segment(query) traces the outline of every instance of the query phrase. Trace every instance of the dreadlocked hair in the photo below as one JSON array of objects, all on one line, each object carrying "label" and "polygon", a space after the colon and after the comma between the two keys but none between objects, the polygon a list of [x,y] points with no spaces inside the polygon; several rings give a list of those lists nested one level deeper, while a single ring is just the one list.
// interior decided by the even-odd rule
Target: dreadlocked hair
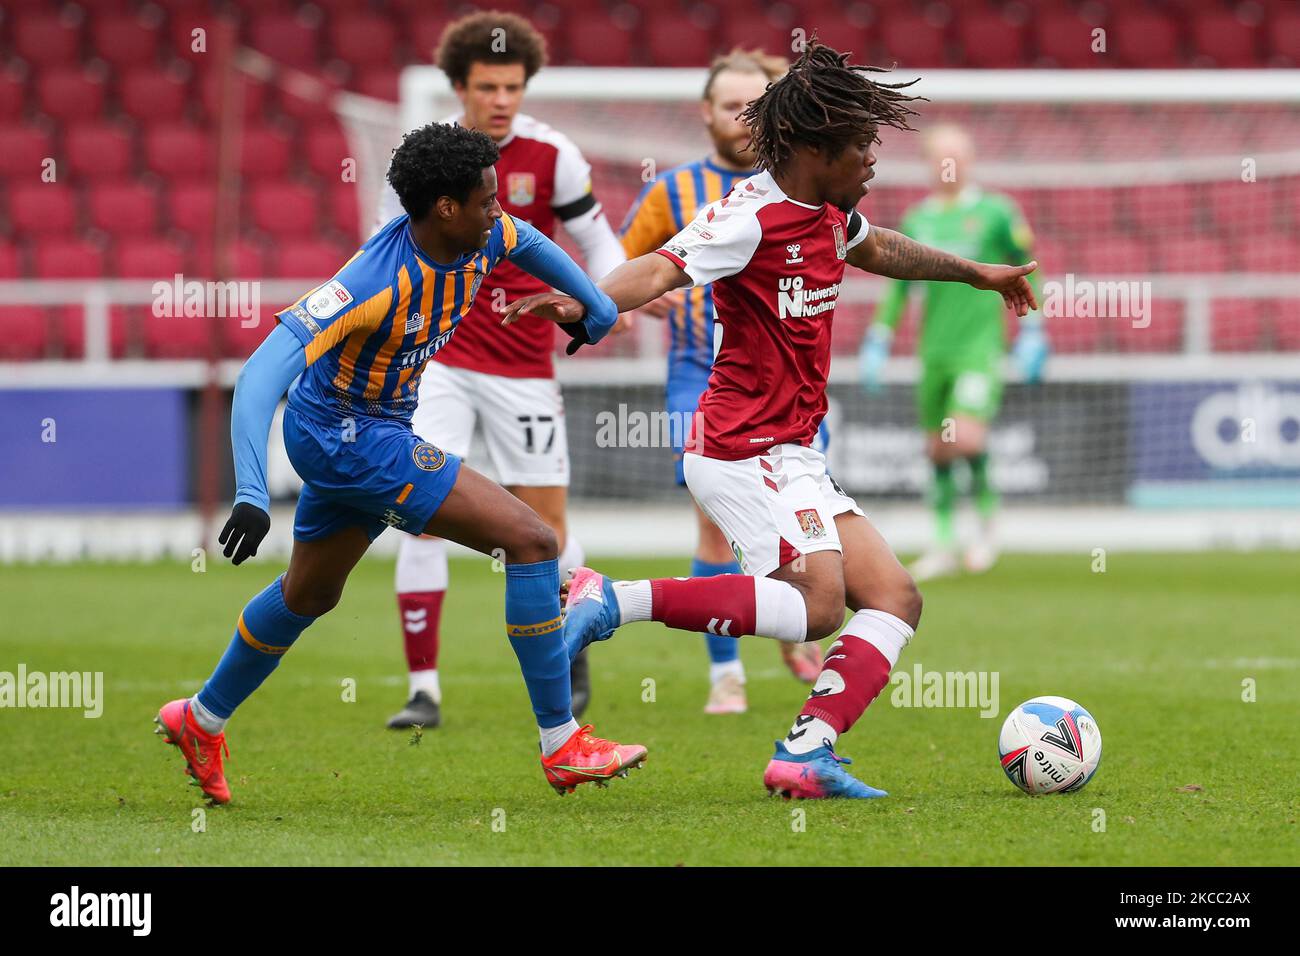
[{"label": "dreadlocked hair", "polygon": [[751,147],[760,168],[771,171],[779,169],[797,147],[810,147],[830,155],[838,154],[853,138],[867,133],[877,143],[879,126],[912,131],[907,118],[918,114],[906,104],[926,98],[899,92],[917,81],[890,83],[871,80],[866,74],[889,72],[882,68],[847,63],[849,56],[819,42],[814,34],[802,54],[784,76],[770,84],[764,94],[749,104],[739,118],[751,128]]}]

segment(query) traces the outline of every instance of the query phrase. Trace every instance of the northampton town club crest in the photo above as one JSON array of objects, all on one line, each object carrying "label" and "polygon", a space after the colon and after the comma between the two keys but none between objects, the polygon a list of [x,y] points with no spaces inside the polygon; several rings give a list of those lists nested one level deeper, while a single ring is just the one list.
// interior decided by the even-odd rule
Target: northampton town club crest
[{"label": "northampton town club crest", "polygon": [[809,538],[821,538],[825,536],[826,530],[818,513],[815,509],[796,510],[795,515],[804,534]]},{"label": "northampton town club crest", "polygon": [[536,194],[536,183],[534,174],[529,172],[511,172],[507,178],[507,191],[509,203],[516,206],[528,206],[534,202]]}]

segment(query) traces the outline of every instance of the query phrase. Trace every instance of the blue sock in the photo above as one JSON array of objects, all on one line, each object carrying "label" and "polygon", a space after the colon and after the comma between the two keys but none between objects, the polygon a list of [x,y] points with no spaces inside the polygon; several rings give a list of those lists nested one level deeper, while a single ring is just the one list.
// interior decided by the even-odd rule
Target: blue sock
[{"label": "blue sock", "polygon": [[235,635],[213,673],[198,695],[200,703],[213,714],[223,719],[229,718],[234,711],[266,678],[278,665],[281,658],[298,637],[316,618],[299,615],[289,610],[284,602],[282,588],[283,575],[269,585],[246,605],[239,619]]},{"label": "blue sock", "polygon": [[[739,641],[735,638],[703,633],[711,662],[715,664],[725,663],[737,660],[739,656]],[[692,560],[691,577],[708,577],[726,574],[740,574],[739,565],[734,561],[718,564],[707,562],[697,557]]]},{"label": "blue sock", "polygon": [[507,635],[519,661],[539,728],[560,727],[572,719],[571,710],[570,659],[562,637],[558,558],[529,564],[506,564],[505,610]]}]

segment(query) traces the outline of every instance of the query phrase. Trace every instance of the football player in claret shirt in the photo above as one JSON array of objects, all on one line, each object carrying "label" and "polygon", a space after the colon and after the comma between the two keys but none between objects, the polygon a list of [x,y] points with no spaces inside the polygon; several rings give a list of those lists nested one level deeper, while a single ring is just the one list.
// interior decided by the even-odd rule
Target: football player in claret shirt
[{"label": "football player in claret shirt", "polygon": [[213,801],[226,803],[231,794],[223,771],[226,720],[269,675],[304,630],[336,605],[349,574],[374,539],[388,527],[446,537],[486,554],[505,555],[505,630],[520,664],[541,736],[542,764],[547,781],[561,794],[588,780],[602,782],[644,760],[646,748],[601,740],[576,723],[570,711],[570,656],[563,641],[556,535],[527,505],[412,429],[419,382],[431,356],[451,340],[486,276],[505,260],[580,298],[587,311],[580,337],[601,339],[617,320],[612,302],[552,241],[503,212],[496,198],[498,148],[487,135],[452,125],[432,124],[408,134],[394,154],[388,177],[406,211],[364,244],[336,275],[278,314],[278,324],[241,370],[232,408],[232,439],[237,485],[234,509],[218,540],[236,565],[255,553],[269,528],[266,457],[268,431],[280,397],[289,390],[283,428],[289,459],[304,482],[294,521],[294,545],[287,570],[250,601],[240,614],[231,644],[198,694],[168,702],[158,712],[159,733],[181,750],[190,774]]},{"label": "football player in claret shirt", "polygon": [[[711,155],[662,172],[642,190],[622,225],[622,244],[629,258],[650,253],[687,226],[704,207],[725,197],[737,183],[755,174],[749,129],[739,119],[740,111],[788,68],[787,60],[758,51],[735,50],[711,63],[699,109],[714,147]],[[714,358],[715,340],[714,300],[710,285],[704,284],[667,295],[642,311],[665,318],[671,331],[665,399],[670,418],[677,484],[684,486],[683,448],[691,420],[706,389]],[[737,640],[706,632],[704,638],[710,661],[710,693],[704,709],[707,714],[742,713],[748,709],[744,671]],[[728,540],[697,506],[698,539],[691,571],[693,578],[740,572]],[[796,677],[811,683],[819,674],[822,658],[820,646],[816,642],[782,643],[778,644],[787,666]],[[824,452],[827,432],[823,422],[815,446]]]},{"label": "football player in claret shirt", "polygon": [[[637,308],[672,289],[711,282],[722,339],[684,458],[687,484],[698,504],[731,542],[744,574],[701,578],[612,581],[592,570],[580,568],[567,588],[565,640],[571,654],[632,621],[655,620],[674,628],[731,636],[758,635],[795,643],[838,633],[806,703],[763,773],[767,789],[787,796],[871,798],[886,795],[848,774],[834,745],[878,695],[919,623],[922,599],[912,579],[857,505],[826,473],[825,458],[810,445],[825,411],[832,319],[846,265],[892,278],[958,282],[997,291],[1020,316],[1037,305],[1027,276],[1037,265],[987,265],[934,249],[886,229],[872,227],[855,209],[874,173],[879,126],[909,129],[910,99],[897,85],[872,80],[873,68],[850,65],[847,56],[812,40],[792,69],[744,111],[761,173],[739,183],[660,249],[624,264],[599,283],[621,310]],[[582,304],[552,292],[510,304],[507,314],[528,311],[567,323],[582,318]]]},{"label": "football player in claret shirt", "polygon": [[[458,456],[468,455],[476,422],[481,425],[486,448],[502,484],[536,511],[558,535],[562,573],[583,563],[582,547],[566,526],[566,502],[570,471],[564,403],[553,367],[555,326],[532,317],[503,330],[499,310],[509,300],[546,290],[546,283],[505,262],[491,274],[461,324],[454,343],[438,353],[421,381],[420,403],[413,421],[416,431]],[[545,39],[521,16],[489,11],[471,14],[447,25],[434,57],[462,103],[459,113],[443,119],[488,134],[498,145],[499,201],[507,214],[551,238],[560,223],[581,251],[588,274],[598,279],[625,260],[624,253],[592,191],[590,166],[570,139],[520,110],[527,83],[545,65]],[[440,538],[405,537],[400,545],[396,568],[396,587],[409,675],[408,703],[389,720],[388,727],[437,726],[441,718],[441,690],[437,668],[442,604],[449,582],[446,543]],[[580,715],[590,697],[586,655],[573,662],[574,713]],[[377,230],[403,211],[391,187],[381,196]]]}]

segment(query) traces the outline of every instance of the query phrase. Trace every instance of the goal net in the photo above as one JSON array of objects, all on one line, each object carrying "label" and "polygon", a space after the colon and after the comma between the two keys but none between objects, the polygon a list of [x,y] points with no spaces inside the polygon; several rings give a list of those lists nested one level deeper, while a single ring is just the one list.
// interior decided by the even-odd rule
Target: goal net
[{"label": "goal net", "polygon": [[[931,102],[919,104],[918,131],[942,121],[964,125],[976,144],[974,182],[1015,198],[1034,229],[1052,353],[1042,384],[1024,385],[1009,362],[1001,413],[990,434],[994,477],[1008,501],[1150,507],[1300,506],[1300,90],[1281,71],[1005,72],[930,71],[913,88]],[[706,154],[710,147],[696,110],[703,70],[549,68],[531,82],[524,109],[572,137],[592,164],[595,191],[616,227],[643,184],[663,170]],[[557,363],[566,391],[575,498],[678,502],[662,412],[666,335],[661,323],[642,317],[636,332]],[[917,305],[901,325],[882,391],[867,396],[856,386],[856,351],[885,283],[850,271],[835,314],[830,463],[839,482],[865,502],[917,500],[930,483],[915,409]],[[402,76],[400,109],[353,98],[339,115],[375,196],[381,186],[386,158],[404,130],[454,113],[457,105],[445,77],[434,67],[411,67]],[[886,130],[871,194],[860,207],[872,222],[891,228],[927,191],[931,167],[922,159],[920,134]]]}]

